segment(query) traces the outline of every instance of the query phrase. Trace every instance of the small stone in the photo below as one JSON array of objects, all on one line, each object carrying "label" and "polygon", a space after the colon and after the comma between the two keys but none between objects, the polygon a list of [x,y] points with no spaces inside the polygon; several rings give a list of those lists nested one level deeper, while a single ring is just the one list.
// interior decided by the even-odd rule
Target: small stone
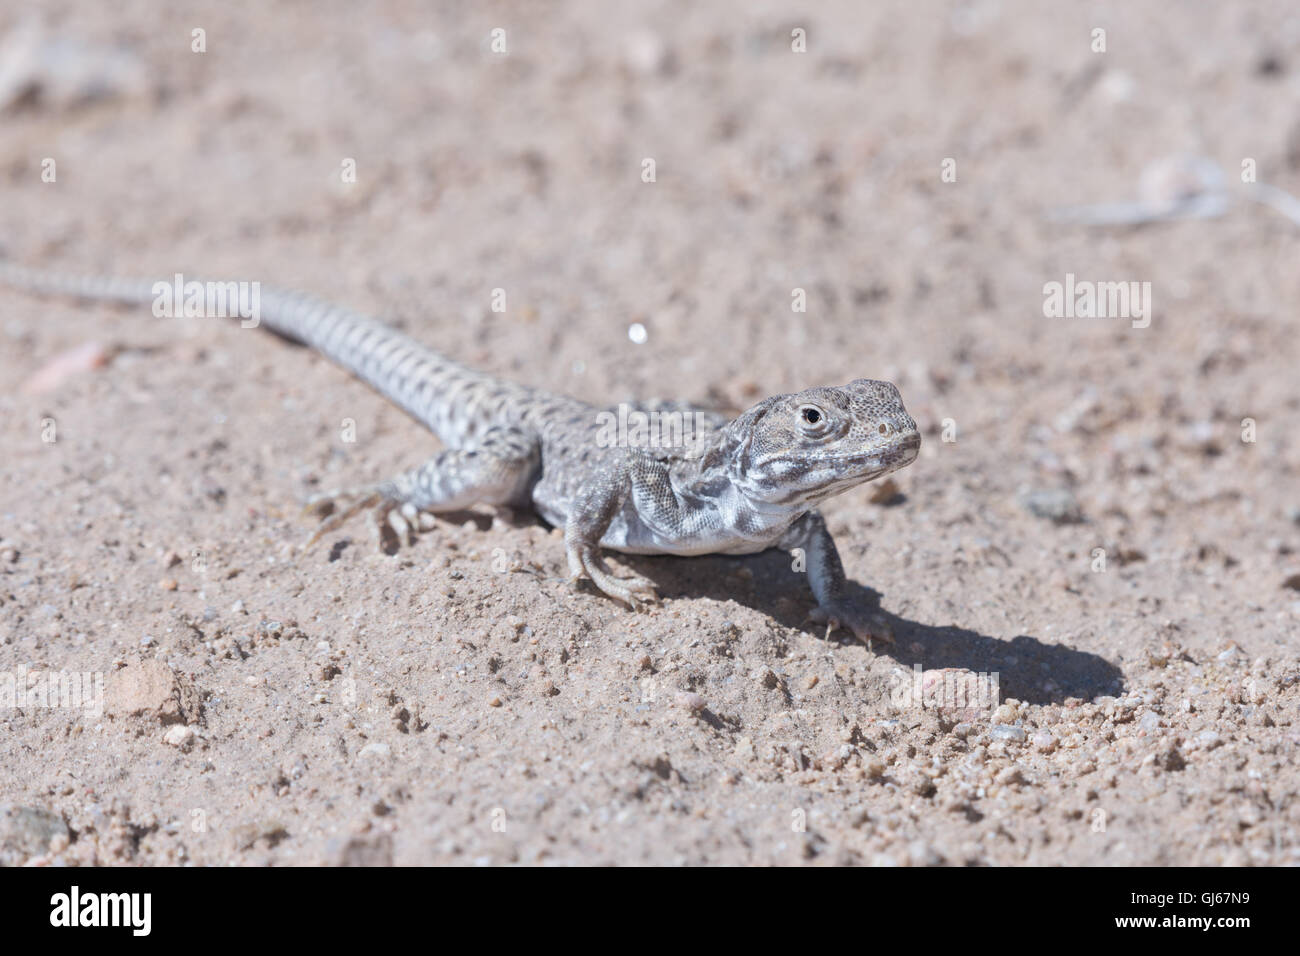
[{"label": "small stone", "polygon": [[164,735],[163,739],[166,744],[176,747],[187,752],[193,746],[196,735],[195,731],[187,725],[178,724],[171,727]]},{"label": "small stone", "polygon": [[494,697],[488,702],[490,707],[497,708],[502,707],[503,703],[502,699],[498,696]]},{"label": "small stone", "polygon": [[889,505],[902,501],[903,496],[896,482],[891,478],[887,478],[882,481],[873,484],[869,497],[872,504]]},{"label": "small stone", "polygon": [[391,754],[391,748],[387,743],[371,742],[362,747],[358,754],[359,758],[386,757]]},{"label": "small stone", "polygon": [[807,677],[805,680],[803,685],[805,690],[811,690],[816,687],[819,682],[819,676],[814,674]]},{"label": "small stone", "polygon": [[159,581],[159,587],[164,590],[169,591],[176,591],[178,588],[178,583],[175,579],[169,578]]},{"label": "small stone", "polygon": [[766,669],[761,676],[761,682],[764,687],[770,689],[775,689],[778,685],[779,681],[776,674],[770,669]]},{"label": "small stone", "polygon": [[1079,503],[1073,493],[1066,488],[1030,490],[1022,495],[1020,500],[1023,507],[1035,516],[1050,520],[1057,524],[1070,524],[1083,522],[1083,515]]},{"label": "small stone", "polygon": [[114,717],[143,716],[155,718],[164,724],[197,722],[201,706],[201,694],[190,676],[174,672],[163,662],[156,660],[146,660],[137,664],[129,665],[110,677],[106,691],[105,700],[107,713]]},{"label": "small stone", "polygon": [[1007,723],[1015,720],[1018,714],[1017,707],[1008,703],[1004,703],[997,708],[994,713],[992,719],[998,723]]},{"label": "small stone", "polygon": [[1039,732],[1034,735],[1032,739],[1032,743],[1036,750],[1045,753],[1050,753],[1056,750],[1058,743],[1057,739],[1051,733],[1045,732]]},{"label": "small stone", "polygon": [[1161,725],[1161,719],[1159,715],[1153,711],[1148,711],[1138,722],[1139,729],[1149,734],[1157,730]]},{"label": "small stone", "polygon": [[704,710],[706,706],[706,702],[704,698],[698,694],[691,692],[681,692],[676,695],[676,701],[678,705],[692,713],[697,713]]},{"label": "small stone", "polygon": [[996,724],[990,731],[990,737],[994,740],[999,740],[1011,742],[1025,742],[1027,735],[1024,729],[1013,725],[1001,724]]}]

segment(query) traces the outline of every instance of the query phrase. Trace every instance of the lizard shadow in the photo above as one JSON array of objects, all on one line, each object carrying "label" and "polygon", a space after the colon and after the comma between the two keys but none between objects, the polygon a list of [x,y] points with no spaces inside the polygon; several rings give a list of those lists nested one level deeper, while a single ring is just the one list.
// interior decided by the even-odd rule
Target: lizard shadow
[{"label": "lizard shadow", "polygon": [[[1030,635],[1019,635],[1008,640],[987,635],[956,625],[936,626],[908,619],[880,608],[880,592],[849,581],[849,597],[870,608],[888,623],[896,639],[894,644],[873,643],[873,650],[909,669],[919,665],[923,670],[953,668],[998,675],[1001,696],[1038,704],[1060,703],[1071,697],[1089,700],[1097,696],[1118,694],[1123,688],[1122,670],[1101,656],[1064,645],[1046,643]],[[745,557],[705,556],[688,559],[619,555],[620,562],[656,580],[664,597],[707,597],[721,601],[732,600],[765,614],[786,627],[821,634],[824,628],[807,620],[814,603],[800,574],[798,584],[802,590],[792,588],[789,558],[774,552]],[[861,646],[849,633],[832,633],[834,643]],[[737,588],[737,572],[744,567],[752,574],[752,581]]]}]

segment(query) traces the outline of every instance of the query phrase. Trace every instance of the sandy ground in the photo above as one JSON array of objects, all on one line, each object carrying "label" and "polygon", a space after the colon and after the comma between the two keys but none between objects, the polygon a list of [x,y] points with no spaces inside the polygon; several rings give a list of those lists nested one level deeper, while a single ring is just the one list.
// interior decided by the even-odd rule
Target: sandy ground
[{"label": "sandy ground", "polygon": [[[891,621],[897,644],[869,648],[806,622],[812,600],[783,555],[625,561],[662,584],[663,606],[639,615],[565,581],[562,541],[531,516],[477,513],[446,520],[394,556],[376,551],[359,521],[305,554],[301,501],[323,489],[375,480],[423,460],[437,444],[403,413],[316,355],[230,321],[170,318],[0,290],[0,674],[90,673],[104,678],[104,713],[0,699],[0,863],[1294,864],[1300,861],[1296,635],[1300,624],[1299,227],[1239,195],[1243,159],[1277,187],[1300,192],[1300,19],[1291,3],[855,3],[638,4],[634,14],[603,3],[46,3],[44,20],[16,2],[0,7],[0,240],[9,256],[34,266],[125,275],[211,275],[298,287],[378,314],[466,363],[598,403],[669,396],[737,410],[768,394],[867,376],[895,381],[927,439],[892,499],[861,487],[824,508],[850,575]],[[1134,198],[1152,162],[1202,154],[1224,169],[1233,203],[1222,217],[1121,229],[1048,222],[1052,207]],[[1079,280],[1150,282],[1151,321],[1044,317],[1044,283]],[[953,711],[904,693],[917,672],[996,678],[996,706]],[[32,374],[73,349],[100,361],[63,364],[25,390]]]}]

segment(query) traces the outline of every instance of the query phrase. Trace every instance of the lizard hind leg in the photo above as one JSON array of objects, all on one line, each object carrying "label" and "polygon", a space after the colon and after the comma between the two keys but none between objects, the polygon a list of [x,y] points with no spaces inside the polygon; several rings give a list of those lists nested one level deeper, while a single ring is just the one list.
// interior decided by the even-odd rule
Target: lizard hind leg
[{"label": "lizard hind leg", "polygon": [[528,501],[528,491],[536,475],[540,458],[536,442],[524,432],[504,427],[493,427],[472,444],[439,452],[421,465],[382,483],[358,489],[336,491],[314,497],[306,503],[305,512],[324,519],[304,547],[309,548],[325,535],[331,533],[360,512],[369,511],[370,530],[382,549],[394,534],[399,542],[410,544],[418,530],[427,530],[433,522],[428,513],[460,511],[474,504],[513,505]]}]

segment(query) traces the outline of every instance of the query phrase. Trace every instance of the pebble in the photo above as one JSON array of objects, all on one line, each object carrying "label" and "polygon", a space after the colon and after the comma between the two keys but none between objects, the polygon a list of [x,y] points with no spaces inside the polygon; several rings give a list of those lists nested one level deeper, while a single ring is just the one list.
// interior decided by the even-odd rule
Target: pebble
[{"label": "pebble", "polygon": [[1024,742],[1027,736],[1026,732],[1023,728],[1011,725],[1003,724],[997,724],[990,731],[990,737],[995,740],[999,740],[1015,742]]},{"label": "pebble", "polygon": [[874,504],[886,505],[894,503],[901,498],[900,488],[892,478],[887,478],[882,481],[873,484],[869,497],[869,501]]},{"label": "pebble", "polygon": [[387,743],[371,742],[362,747],[358,754],[359,758],[382,757],[388,757],[391,753],[391,748]]},{"label": "pebble", "polygon": [[168,729],[163,738],[164,742],[169,745],[187,751],[192,747],[196,736],[195,731],[187,725],[177,724]]},{"label": "pebble", "polygon": [[1021,505],[1032,514],[1038,517],[1050,520],[1057,524],[1069,524],[1083,522],[1082,510],[1075,495],[1067,489],[1035,489],[1021,495]]},{"label": "pebble", "polygon": [[697,713],[705,709],[706,705],[705,699],[698,694],[691,692],[681,692],[676,695],[676,701],[678,705],[693,713]]},{"label": "pebble", "polygon": [[107,684],[105,699],[106,712],[115,717],[140,716],[156,719],[164,725],[178,722],[189,723],[197,720],[202,707],[202,694],[189,675],[174,672],[163,662],[150,659],[126,667],[113,675]]},{"label": "pebble", "polygon": [[175,579],[169,578],[160,580],[159,585],[160,588],[167,591],[176,591],[178,587],[178,583]]}]

